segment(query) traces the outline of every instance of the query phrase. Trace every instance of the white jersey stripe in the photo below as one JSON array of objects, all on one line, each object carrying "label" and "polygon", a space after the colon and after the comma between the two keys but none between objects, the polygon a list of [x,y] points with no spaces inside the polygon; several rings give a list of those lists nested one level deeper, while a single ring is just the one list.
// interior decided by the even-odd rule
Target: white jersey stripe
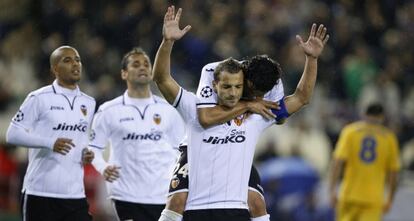
[{"label": "white jersey stripe", "polygon": [[22,193],[24,194],[23,199],[23,204],[22,208],[23,212],[22,210],[23,221],[26,221],[27,220],[26,216],[27,218],[27,195],[26,193]]}]

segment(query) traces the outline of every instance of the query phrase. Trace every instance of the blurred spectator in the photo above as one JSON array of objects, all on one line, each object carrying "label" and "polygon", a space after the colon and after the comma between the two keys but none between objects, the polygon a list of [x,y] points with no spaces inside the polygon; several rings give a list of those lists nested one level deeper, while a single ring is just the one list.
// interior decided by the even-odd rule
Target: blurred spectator
[{"label": "blurred spectator", "polygon": [[10,212],[15,213],[18,211],[19,191],[18,186],[19,188],[18,180],[19,182],[18,175],[18,163],[15,157],[14,152],[15,148],[13,146],[2,143],[0,145],[0,214],[4,212]]},{"label": "blurred spectator", "polygon": [[[320,174],[324,174],[328,167],[331,149],[331,144],[328,137],[324,131],[313,128],[304,118],[294,124],[289,123],[285,125],[276,125],[269,128],[263,133],[257,145],[257,154],[262,157],[270,154],[271,143],[276,144],[273,148],[275,155],[284,157],[297,156],[303,158],[313,166]],[[296,139],[291,139],[293,137]]]},{"label": "blurred spectator", "polygon": [[308,163],[299,157],[293,156],[294,157],[268,159],[261,164],[258,169],[262,180],[262,186],[266,189],[265,194],[266,201],[271,220],[286,221],[319,220],[327,220],[321,217],[322,214],[317,214],[316,204],[313,198],[313,193],[319,180],[319,174]]}]

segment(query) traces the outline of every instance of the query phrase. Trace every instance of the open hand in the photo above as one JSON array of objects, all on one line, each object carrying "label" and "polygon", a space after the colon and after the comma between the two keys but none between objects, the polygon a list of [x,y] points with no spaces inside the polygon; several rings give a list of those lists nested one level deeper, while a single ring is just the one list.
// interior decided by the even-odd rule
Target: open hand
[{"label": "open hand", "polygon": [[191,28],[191,26],[187,25],[184,29],[180,29],[179,27],[179,23],[182,11],[182,8],[178,9],[177,13],[175,15],[175,7],[173,6],[169,6],[171,7],[168,7],[167,11],[164,17],[163,34],[164,39],[167,40],[171,40],[173,41],[181,39],[181,37],[185,35]]},{"label": "open hand", "polygon": [[296,35],[296,38],[300,46],[304,52],[306,56],[309,56],[313,58],[318,58],[322,52],[324,48],[325,45],[329,39],[329,34],[325,34],[327,33],[327,29],[325,28],[323,24],[319,25],[318,29],[316,30],[317,25],[313,23],[310,34],[307,41],[305,43],[299,35]]}]

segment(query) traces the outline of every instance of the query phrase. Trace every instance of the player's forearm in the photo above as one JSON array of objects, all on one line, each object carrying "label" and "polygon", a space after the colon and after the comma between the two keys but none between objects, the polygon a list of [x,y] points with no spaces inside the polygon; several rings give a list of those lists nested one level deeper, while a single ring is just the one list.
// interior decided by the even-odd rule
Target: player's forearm
[{"label": "player's forearm", "polygon": [[92,162],[92,164],[95,168],[100,174],[103,174],[103,172],[108,165],[109,167],[109,164],[104,160],[103,155],[103,150],[93,147],[89,146],[91,147],[88,148],[94,152],[94,158]]},{"label": "player's forearm", "polygon": [[155,58],[153,70],[154,74],[153,78],[155,82],[160,83],[167,80],[170,76],[170,58],[172,49],[174,42],[172,41],[167,40],[163,40],[160,45]]},{"label": "player's forearm", "polygon": [[289,114],[292,114],[300,110],[304,106],[310,102],[312,96],[316,81],[317,77],[317,59],[312,57],[306,56],[306,59],[303,73],[295,91],[292,95],[286,97],[285,101],[287,109]]},{"label": "player's forearm", "polygon": [[12,144],[19,146],[21,146],[31,148],[47,148],[52,150],[54,144],[56,140],[52,138],[48,137],[41,137],[28,132],[23,128],[19,126],[12,123],[9,127],[7,131],[6,138],[6,142]]},{"label": "player's forearm", "polygon": [[332,163],[333,167],[332,166],[331,174],[329,177],[328,189],[331,196],[332,198],[332,195],[336,194],[336,188],[338,184],[340,174],[342,170],[343,164],[341,161],[337,160],[334,159]]},{"label": "player's forearm", "polygon": [[154,63],[153,72],[153,78],[158,87],[165,98],[169,103],[173,103],[179,91],[179,86],[172,77],[170,73],[170,58],[173,45],[173,41],[163,40],[157,52]]},{"label": "player's forearm", "polygon": [[390,203],[393,202],[393,201],[397,187],[398,181],[398,172],[392,171],[393,172],[389,172],[388,176],[389,184],[388,199],[387,199]]},{"label": "player's forearm", "polygon": [[212,126],[221,124],[227,122],[244,113],[248,110],[247,106],[245,102],[239,102],[235,107],[231,108],[226,108],[222,106],[216,105],[218,106],[207,108],[199,108],[198,111],[199,122],[203,128],[207,128]]}]

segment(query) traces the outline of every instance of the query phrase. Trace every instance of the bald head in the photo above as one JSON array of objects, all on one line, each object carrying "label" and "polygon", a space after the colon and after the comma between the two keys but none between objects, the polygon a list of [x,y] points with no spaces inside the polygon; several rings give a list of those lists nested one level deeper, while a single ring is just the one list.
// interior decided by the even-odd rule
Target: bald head
[{"label": "bald head", "polygon": [[62,57],[62,51],[68,50],[72,50],[76,52],[78,54],[77,50],[74,48],[70,46],[61,46],[53,51],[50,56],[50,66],[52,67],[56,65]]},{"label": "bald head", "polygon": [[76,88],[77,84],[81,78],[82,66],[81,59],[76,49],[72,47],[68,46],[61,46],[52,52],[50,56],[50,70],[55,76],[59,84],[64,87],[71,88],[71,89]]}]

